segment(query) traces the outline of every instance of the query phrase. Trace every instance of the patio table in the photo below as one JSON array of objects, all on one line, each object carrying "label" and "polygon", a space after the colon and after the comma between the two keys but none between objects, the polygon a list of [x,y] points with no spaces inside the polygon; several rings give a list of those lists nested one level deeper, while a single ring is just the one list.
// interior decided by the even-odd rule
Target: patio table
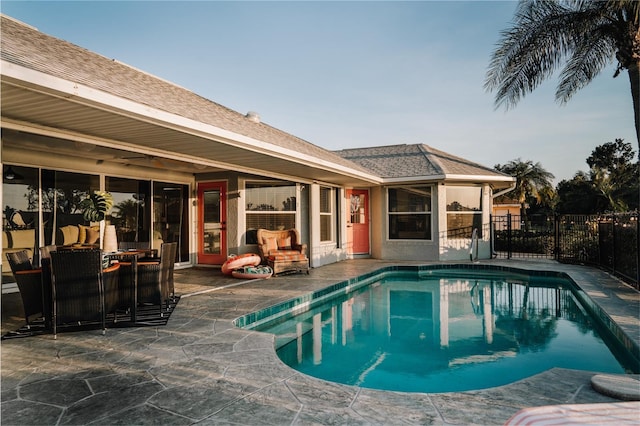
[{"label": "patio table", "polygon": [[131,275],[129,281],[130,312],[131,317],[131,321],[135,323],[137,320],[137,304],[138,274],[137,265],[138,259],[148,256],[150,251],[138,249],[136,250],[122,251],[106,253],[104,254],[111,260],[125,261],[131,263]]}]

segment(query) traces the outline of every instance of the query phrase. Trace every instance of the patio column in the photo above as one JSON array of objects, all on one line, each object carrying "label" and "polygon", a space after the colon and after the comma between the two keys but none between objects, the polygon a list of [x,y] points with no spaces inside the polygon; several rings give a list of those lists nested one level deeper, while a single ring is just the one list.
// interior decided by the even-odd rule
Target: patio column
[{"label": "patio column", "polygon": [[320,186],[316,183],[309,184],[309,231],[310,231],[308,248],[309,252],[310,266],[315,267],[319,266],[318,261],[320,254],[318,250],[320,246],[321,233],[320,216]]}]

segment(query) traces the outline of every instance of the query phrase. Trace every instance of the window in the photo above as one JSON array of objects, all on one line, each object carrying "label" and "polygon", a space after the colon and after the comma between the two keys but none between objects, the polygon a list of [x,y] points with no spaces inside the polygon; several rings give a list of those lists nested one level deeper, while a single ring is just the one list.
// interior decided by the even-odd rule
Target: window
[{"label": "window", "polygon": [[431,193],[431,187],[427,186],[413,187],[388,188],[389,239],[406,239],[429,240],[432,238],[431,233],[431,212],[432,208]]},{"label": "window", "polygon": [[321,241],[324,242],[334,241],[333,234],[334,212],[335,209],[334,202],[335,197],[333,195],[334,191],[332,188],[324,187],[320,187],[320,233]]},{"label": "window", "polygon": [[[98,224],[87,222],[83,216],[82,201],[94,191],[100,189],[100,179],[98,175],[58,171],[42,169],[42,211],[45,237],[44,241],[45,245],[53,244],[62,245],[70,245],[76,243],[85,243],[87,236],[80,233],[81,229],[78,225],[89,226],[95,231]],[[92,234],[91,244],[98,244],[99,232]]]},{"label": "window", "polygon": [[[150,182],[146,181],[113,177],[107,176],[105,179],[105,188],[113,197],[114,204],[109,216],[110,223],[116,226],[118,242],[150,242],[151,214],[151,208],[150,199],[151,191]],[[158,249],[161,247],[153,247]]]},{"label": "window", "polygon": [[165,182],[159,182],[157,181],[153,183],[153,223],[152,246],[159,249],[163,242],[169,243],[174,242],[178,242],[177,262],[185,262],[189,261],[189,225],[188,217],[189,205],[189,186],[187,185]]},{"label": "window", "polygon": [[296,185],[289,182],[248,182],[245,184],[246,234],[246,244],[257,244],[257,229],[262,228],[270,230],[287,229],[295,228],[296,218]]},{"label": "window", "polygon": [[447,234],[448,238],[471,238],[473,229],[475,228],[482,230],[482,187],[466,187],[446,186],[446,193],[447,225]]},{"label": "window", "polygon": [[[3,234],[3,257],[6,252],[26,249],[32,258],[33,262],[37,264],[37,250],[40,232],[39,215],[40,195],[39,170],[35,168],[15,166],[9,166],[5,164],[3,168],[4,178],[2,187],[3,209],[3,223],[2,230],[7,232]],[[2,282],[16,282],[5,258],[3,262],[2,275]],[[50,199],[46,198],[47,203],[52,203]]]}]

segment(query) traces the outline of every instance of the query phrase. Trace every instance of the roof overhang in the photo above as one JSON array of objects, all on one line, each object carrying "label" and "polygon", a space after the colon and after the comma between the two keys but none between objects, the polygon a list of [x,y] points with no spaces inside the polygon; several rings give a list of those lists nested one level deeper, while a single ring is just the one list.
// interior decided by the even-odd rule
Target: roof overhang
[{"label": "roof overhang", "polygon": [[383,184],[387,185],[398,184],[421,183],[437,183],[454,184],[458,183],[475,184],[489,183],[494,190],[510,188],[516,181],[516,177],[495,175],[466,175],[440,174],[442,175],[390,178],[384,178]]},{"label": "roof overhang", "polygon": [[[192,172],[229,170],[296,181],[313,181],[344,186],[368,186],[382,183],[382,179],[374,175],[320,158],[269,143],[126,99],[80,84],[1,60],[1,98],[2,128],[62,139],[98,147],[90,156],[102,155],[115,160],[132,153],[170,160],[176,168],[182,167]],[[49,152],[56,147],[44,146]],[[82,150],[75,150],[74,154],[81,155]]]}]

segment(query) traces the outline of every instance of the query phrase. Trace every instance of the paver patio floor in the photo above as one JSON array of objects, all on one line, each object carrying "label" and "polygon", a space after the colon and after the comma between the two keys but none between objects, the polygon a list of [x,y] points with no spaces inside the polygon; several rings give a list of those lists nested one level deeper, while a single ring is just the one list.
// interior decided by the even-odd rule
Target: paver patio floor
[{"label": "paver patio floor", "polygon": [[[509,385],[477,391],[434,394],[386,392],[332,383],[305,376],[282,363],[276,355],[271,335],[234,328],[232,320],[242,315],[387,265],[392,263],[373,260],[351,260],[313,269],[310,274],[287,275],[266,280],[242,281],[222,276],[219,269],[190,268],[175,271],[176,292],[183,296],[166,326],[107,330],[104,336],[98,330],[59,333],[57,341],[50,335],[4,340],[1,344],[1,421],[3,425],[70,424],[116,425],[121,424],[204,424],[251,425],[364,424],[389,425],[401,424],[482,425],[502,424],[517,411],[526,407],[561,404],[580,404],[618,401],[593,390],[589,380],[596,372],[554,369]],[[640,293],[600,270],[551,262],[501,261],[493,260],[481,262],[530,269],[549,269],[567,272],[624,330],[636,342],[640,342]],[[18,294],[2,294],[2,332],[17,328],[23,321],[14,306],[20,304]]]}]

